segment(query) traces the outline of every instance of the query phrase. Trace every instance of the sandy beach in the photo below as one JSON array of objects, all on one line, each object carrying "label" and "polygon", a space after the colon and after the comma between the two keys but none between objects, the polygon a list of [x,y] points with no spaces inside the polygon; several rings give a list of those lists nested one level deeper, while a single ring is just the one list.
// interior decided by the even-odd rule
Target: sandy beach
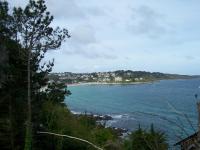
[{"label": "sandy beach", "polygon": [[115,82],[111,83],[105,82],[88,82],[82,83],[84,82],[80,83],[66,84],[66,85],[70,87],[70,86],[74,86],[87,85],[131,85],[142,84],[146,84],[156,82],[154,81],[148,81],[150,82],[146,81],[148,82],[131,82],[125,83]]}]

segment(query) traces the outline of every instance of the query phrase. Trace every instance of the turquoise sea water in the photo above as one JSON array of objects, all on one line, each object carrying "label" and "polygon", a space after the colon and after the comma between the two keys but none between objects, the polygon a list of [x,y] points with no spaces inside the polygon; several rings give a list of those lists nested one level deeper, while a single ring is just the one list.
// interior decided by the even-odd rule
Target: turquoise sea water
[{"label": "turquoise sea water", "polygon": [[112,126],[126,128],[130,130],[133,130],[137,128],[139,124],[143,127],[146,128],[150,126],[152,122],[158,130],[165,131],[171,145],[175,143],[180,139],[176,136],[186,137],[186,136],[195,132],[194,129],[197,129],[197,115],[196,104],[197,100],[194,95],[198,94],[200,99],[200,79],[193,79],[189,80],[164,80],[157,82],[144,84],[134,85],[86,85],[72,86],[68,88],[72,91],[72,96],[66,97],[65,101],[68,106],[72,111],[79,112],[90,112],[94,114],[108,114],[112,116],[115,120],[108,121],[107,124]]}]

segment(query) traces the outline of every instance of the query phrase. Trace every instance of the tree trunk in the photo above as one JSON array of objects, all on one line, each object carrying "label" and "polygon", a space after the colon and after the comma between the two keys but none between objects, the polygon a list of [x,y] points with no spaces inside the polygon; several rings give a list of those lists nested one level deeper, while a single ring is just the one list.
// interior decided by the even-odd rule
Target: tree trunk
[{"label": "tree trunk", "polygon": [[31,119],[32,121],[31,116],[32,113],[31,110],[32,112],[31,107],[31,69],[30,67],[31,51],[32,50],[28,49],[28,56],[27,71],[28,74],[27,79],[28,83],[27,84],[27,100],[28,108],[27,117],[26,132],[25,142],[25,146],[24,150],[31,150],[32,148],[32,124]]},{"label": "tree trunk", "polygon": [[14,150],[14,134],[13,131],[14,133],[13,126],[13,115],[12,111],[13,113],[12,108],[12,100],[10,96],[9,97],[9,121],[10,119],[9,123],[10,133],[10,137],[11,149]]}]

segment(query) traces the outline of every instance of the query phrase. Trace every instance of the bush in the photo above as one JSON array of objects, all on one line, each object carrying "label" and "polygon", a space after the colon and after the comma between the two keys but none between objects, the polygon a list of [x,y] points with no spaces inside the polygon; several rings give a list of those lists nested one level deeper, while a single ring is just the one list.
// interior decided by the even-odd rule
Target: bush
[{"label": "bush", "polygon": [[168,149],[168,145],[166,141],[166,137],[163,132],[157,131],[155,131],[153,125],[151,125],[151,129],[148,131],[144,130],[139,127],[139,129],[131,133],[128,140],[125,140],[124,145],[124,149],[129,150],[166,150]]},{"label": "bush", "polygon": [[[68,108],[58,104],[52,101],[46,101],[43,106],[41,115],[42,125],[45,131],[62,134],[64,135],[68,135],[76,137],[81,138],[101,147],[102,147],[110,142],[114,143],[115,141],[118,137],[116,136],[111,128],[104,128],[103,126],[97,125],[97,124],[94,117],[85,115],[73,115],[68,109]],[[85,143],[76,140],[48,135],[39,135],[41,136],[40,141],[37,142],[40,143],[40,149],[73,150],[79,149],[84,150],[91,150],[95,149],[91,146]]]}]

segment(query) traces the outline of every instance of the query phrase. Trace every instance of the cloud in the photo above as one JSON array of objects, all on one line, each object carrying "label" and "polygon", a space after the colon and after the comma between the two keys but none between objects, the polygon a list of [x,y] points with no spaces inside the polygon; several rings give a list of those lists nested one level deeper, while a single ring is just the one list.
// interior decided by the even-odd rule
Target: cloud
[{"label": "cloud", "polygon": [[9,4],[10,8],[15,7],[25,7],[29,2],[29,0],[19,0],[21,1],[13,0],[7,0]]},{"label": "cloud", "polygon": [[167,32],[168,28],[164,20],[165,16],[155,11],[150,7],[145,5],[143,5],[138,8],[135,9],[134,7],[132,10],[132,15],[130,23],[128,23],[128,29],[134,33],[134,34],[143,35],[147,35],[148,37],[155,38],[159,37],[163,35]]},{"label": "cloud", "polygon": [[[55,15],[57,20],[61,19],[65,19],[67,20],[71,19],[73,20],[80,19],[84,19],[86,16],[82,9],[79,7],[75,1],[76,0],[58,0],[60,1],[52,0],[45,0],[45,2],[47,6],[47,9],[54,17]],[[25,7],[29,2],[29,0],[8,0],[9,3],[11,7],[18,6],[16,7],[22,6],[20,7]]]},{"label": "cloud", "polygon": [[185,55],[185,59],[190,61],[195,59],[195,57],[193,56],[188,56],[190,55],[186,56]]},{"label": "cloud", "polygon": [[[97,0],[73,0],[46,0],[47,6],[48,9],[55,18],[52,25],[67,28],[72,37],[63,44],[60,51],[53,52],[49,52],[49,58],[54,57],[55,59],[55,67],[57,71],[66,71],[67,67],[69,71],[80,70],[102,70],[130,68],[136,68],[139,70],[154,70],[168,72],[183,72],[184,68],[186,72],[190,73],[190,67],[185,66],[194,66],[200,62],[198,57],[200,44],[199,45],[200,34],[200,30],[198,30],[200,22],[198,18],[200,17],[199,9],[198,7],[200,2],[196,0],[189,2],[178,0],[160,1],[152,0],[148,1],[144,0],[138,1],[127,0],[121,1],[117,0],[103,0],[100,2]],[[29,0],[8,0],[9,4],[13,6],[25,6]],[[168,62],[166,58],[171,58],[172,53],[176,55]],[[179,65],[181,65],[181,68],[175,67]],[[76,69],[75,66],[81,67]],[[174,71],[170,69],[174,67]]]},{"label": "cloud", "polygon": [[76,27],[71,31],[72,36],[71,39],[74,44],[87,45],[91,43],[95,43],[96,41],[95,32],[93,27],[89,25],[80,25]]},{"label": "cloud", "polygon": [[66,51],[65,49],[65,54],[70,55],[77,55],[87,59],[108,59],[110,60],[117,59],[117,55],[116,57],[111,51],[111,48],[107,47],[105,47],[99,43],[95,43],[91,44],[83,46],[77,45],[79,46],[75,45],[70,45],[68,49]]},{"label": "cloud", "polygon": [[[53,26],[56,26],[67,27],[69,30],[71,37],[71,38],[67,40],[66,44],[63,44],[62,48],[63,49],[63,54],[78,56],[89,59],[116,59],[116,56],[112,53],[111,52],[113,49],[106,45],[101,43],[101,41],[96,39],[96,28],[90,21],[89,23],[89,18],[94,21],[99,16],[103,17],[105,14],[105,10],[98,6],[82,5],[76,1],[74,0],[60,0],[59,2],[54,0],[47,0],[46,3],[48,9],[55,18],[54,23],[53,21]],[[17,0],[14,0],[13,5],[16,6],[20,5],[25,6],[28,2],[28,0],[21,0],[19,4]],[[70,25],[68,28],[68,23]]]},{"label": "cloud", "polygon": [[69,55],[79,55],[79,56],[91,59],[103,58],[104,59],[114,59],[118,58],[110,51],[113,51],[113,49],[107,46],[106,46],[96,39],[95,32],[94,28],[90,25],[80,25],[76,27],[71,31],[71,33],[72,37],[69,40],[66,46],[65,53]]},{"label": "cloud", "polygon": [[101,16],[102,16],[106,15],[106,12],[102,9],[98,7],[90,7],[86,9],[87,13],[87,15],[96,16],[96,17]]},{"label": "cloud", "polygon": [[56,19],[64,19],[68,20],[70,19],[74,20],[79,19],[84,19],[86,17],[84,13],[80,7],[78,6],[74,0],[58,0],[60,1],[52,0],[47,0],[46,3],[48,7],[48,11],[50,11],[55,17],[56,15]]}]

